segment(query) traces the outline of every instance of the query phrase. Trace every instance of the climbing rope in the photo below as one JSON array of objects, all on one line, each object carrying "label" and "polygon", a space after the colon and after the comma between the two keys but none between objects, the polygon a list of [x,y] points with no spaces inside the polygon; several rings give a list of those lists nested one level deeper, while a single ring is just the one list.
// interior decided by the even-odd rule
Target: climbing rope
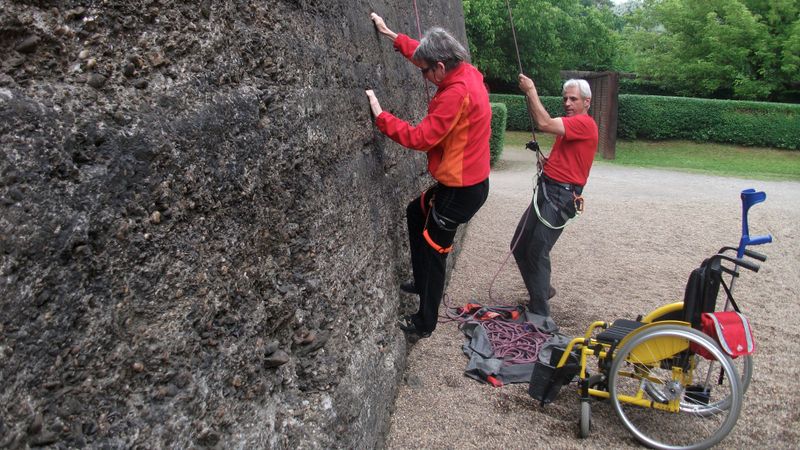
[{"label": "climbing rope", "polygon": [[[541,171],[540,159],[543,158],[536,139],[535,131],[535,124],[529,110],[528,101],[527,103],[527,97],[525,102],[531,126],[532,140],[526,147],[530,148],[536,151],[537,155],[537,164],[539,167],[539,171]],[[514,22],[509,0],[506,0],[506,4],[509,18],[516,55],[518,63],[519,73],[522,74],[523,72],[516,34]]]},{"label": "climbing rope", "polygon": [[459,323],[459,328],[468,323],[476,323],[482,327],[492,348],[495,357],[503,360],[504,365],[535,363],[544,344],[552,335],[542,331],[532,323],[515,321],[519,315],[519,310],[508,306],[493,307],[476,304],[468,304],[463,307],[455,308],[449,305],[446,293],[442,299],[446,307],[442,322],[454,321]]},{"label": "climbing rope", "polygon": [[537,329],[534,324],[526,323],[521,324],[498,319],[494,319],[481,322],[496,357],[503,359],[505,365],[531,363],[537,362],[540,351],[545,343],[552,336]]},{"label": "climbing rope", "polygon": [[[419,13],[416,0],[413,0],[414,10],[415,12],[416,22],[418,33],[418,39],[422,40],[422,35],[420,21]],[[428,81],[424,74],[422,74],[425,86],[425,90],[427,101],[429,104],[431,99],[430,97],[429,86]]]}]

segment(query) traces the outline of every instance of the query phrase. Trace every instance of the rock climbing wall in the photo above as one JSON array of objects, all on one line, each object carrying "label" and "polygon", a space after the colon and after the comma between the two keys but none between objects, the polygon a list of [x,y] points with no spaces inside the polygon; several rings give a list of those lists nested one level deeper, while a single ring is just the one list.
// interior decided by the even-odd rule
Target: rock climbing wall
[{"label": "rock climbing wall", "polygon": [[382,137],[373,126],[364,90],[373,87],[385,108],[415,123],[424,115],[427,98],[420,72],[394,52],[388,39],[378,35],[367,15],[375,9],[394,30],[417,36],[415,2],[422,27],[442,25],[466,43],[461,3],[453,0],[409,1],[314,0],[214,1],[181,2],[172,0],[0,1],[0,406],[0,448],[50,445],[62,447],[380,448],[408,344],[393,323],[399,314],[415,306],[395,288],[409,273],[404,205],[428,184],[424,159]]}]

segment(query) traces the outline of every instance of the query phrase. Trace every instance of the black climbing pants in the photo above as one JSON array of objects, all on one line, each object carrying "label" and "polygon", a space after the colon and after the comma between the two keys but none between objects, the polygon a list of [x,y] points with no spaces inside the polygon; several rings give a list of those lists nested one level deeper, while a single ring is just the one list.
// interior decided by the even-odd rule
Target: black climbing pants
[{"label": "black climbing pants", "polygon": [[446,272],[446,261],[459,225],[467,223],[486,201],[489,190],[489,179],[472,186],[455,188],[437,184],[409,203],[407,207],[407,220],[414,284],[418,292],[420,301],[418,312],[410,318],[419,332],[432,332],[436,327],[438,319],[438,311],[443,294]]}]

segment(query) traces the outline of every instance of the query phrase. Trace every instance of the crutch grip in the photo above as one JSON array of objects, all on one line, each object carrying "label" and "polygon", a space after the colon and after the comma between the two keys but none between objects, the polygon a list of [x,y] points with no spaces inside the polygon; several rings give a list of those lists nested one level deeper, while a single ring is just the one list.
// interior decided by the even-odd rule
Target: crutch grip
[{"label": "crutch grip", "polygon": [[745,254],[747,246],[764,244],[772,242],[772,236],[768,235],[756,236],[752,237],[749,235],[748,214],[750,208],[754,205],[762,202],[766,200],[766,193],[762,191],[758,191],[752,189],[746,189],[741,192],[742,210],[742,233],[737,254],[737,258],[742,258]]}]

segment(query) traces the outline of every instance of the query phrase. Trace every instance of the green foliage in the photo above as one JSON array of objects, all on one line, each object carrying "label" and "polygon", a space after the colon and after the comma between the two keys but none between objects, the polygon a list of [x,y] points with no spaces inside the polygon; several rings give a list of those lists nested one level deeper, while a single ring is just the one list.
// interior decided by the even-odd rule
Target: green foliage
[{"label": "green foliage", "polygon": [[[525,100],[525,97],[521,95],[499,94],[491,94],[490,98],[492,102],[504,103],[507,108],[507,129],[518,131],[531,131],[532,124]],[[559,97],[546,96],[540,98],[545,108],[551,116],[556,117],[563,114],[563,109],[561,105],[562,99]]]},{"label": "green foliage", "polygon": [[[540,94],[560,94],[559,71],[563,69],[582,70],[605,70],[610,68],[614,59],[617,43],[612,30],[615,19],[605,1],[565,0],[509,0],[513,16],[522,70],[536,81]],[[512,27],[505,1],[493,0],[464,0],[465,23],[473,63],[482,71],[490,84],[515,86],[520,69],[514,44]]]},{"label": "green foliage", "polygon": [[[649,140],[686,139],[694,141],[728,143],[747,146],[761,146],[788,149],[800,149],[800,105],[758,102],[633,95],[619,95],[617,137],[624,139],[645,139]],[[491,101],[504,103],[508,108],[507,130],[530,131],[530,124],[523,95],[491,94]],[[561,99],[557,97],[545,97],[541,100],[552,117],[562,116],[560,105]]]},{"label": "green foliage", "polygon": [[665,96],[675,95],[675,93],[667,90],[660,84],[650,80],[645,80],[637,78],[633,79],[623,78],[619,78],[619,94],[629,94],[652,95],[667,95]]},{"label": "green foliage", "polygon": [[490,146],[490,166],[493,166],[500,157],[504,148],[505,140],[505,133],[507,122],[507,108],[505,104],[501,103],[490,103],[492,112]]},{"label": "green foliage", "polygon": [[623,33],[623,47],[634,53],[633,70],[645,78],[653,79],[679,95],[763,100],[783,97],[800,83],[800,8],[796,0],[645,0],[642,7],[626,16],[627,24]]},{"label": "green foliage", "polygon": [[632,95],[619,95],[618,137],[625,139],[648,139],[652,140],[673,139],[688,139],[693,141],[728,143],[749,146],[763,146],[788,149],[800,149],[800,105],[757,102]]}]

